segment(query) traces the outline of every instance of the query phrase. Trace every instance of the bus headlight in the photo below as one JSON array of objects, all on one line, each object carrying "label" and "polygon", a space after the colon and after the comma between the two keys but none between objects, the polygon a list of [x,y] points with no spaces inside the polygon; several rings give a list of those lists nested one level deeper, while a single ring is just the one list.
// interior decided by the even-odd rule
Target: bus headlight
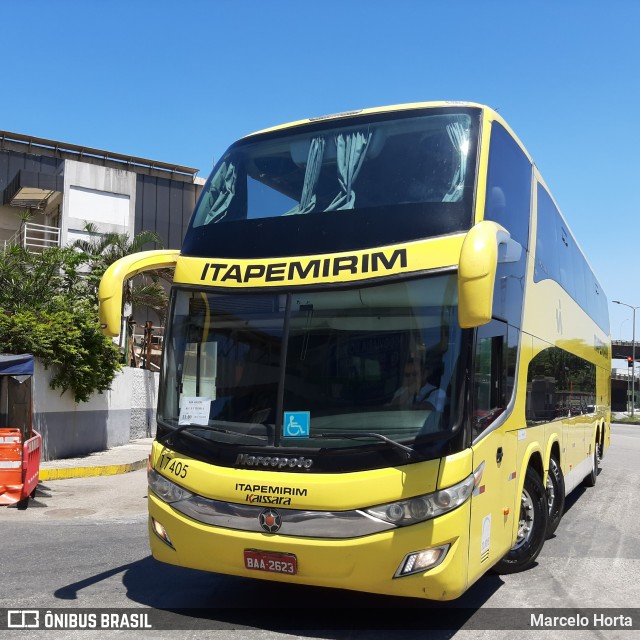
[{"label": "bus headlight", "polygon": [[394,576],[396,578],[423,572],[432,569],[441,564],[450,549],[450,544],[440,546],[408,554],[404,558]]},{"label": "bus headlight", "polygon": [[152,528],[154,532],[165,544],[173,549],[175,549],[167,532],[164,526],[158,521],[155,518],[151,517]]},{"label": "bus headlight", "polygon": [[368,515],[399,526],[406,526],[437,517],[462,505],[471,495],[474,485],[474,478],[473,473],[460,483],[430,494],[426,494],[406,500],[380,505],[362,510]]},{"label": "bus headlight", "polygon": [[192,497],[192,493],[172,482],[151,468],[148,475],[148,485],[150,490],[165,502],[172,503]]}]

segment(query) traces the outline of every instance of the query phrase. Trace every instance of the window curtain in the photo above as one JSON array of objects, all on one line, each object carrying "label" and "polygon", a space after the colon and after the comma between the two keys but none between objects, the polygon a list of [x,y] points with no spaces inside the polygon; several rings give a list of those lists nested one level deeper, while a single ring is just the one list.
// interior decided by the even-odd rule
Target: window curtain
[{"label": "window curtain", "polygon": [[230,204],[235,194],[235,189],[237,177],[236,169],[234,164],[224,162],[212,180],[208,192],[208,210],[203,224],[216,223],[223,219],[226,215]]},{"label": "window curtain", "polygon": [[458,122],[447,125],[447,132],[452,145],[459,153],[459,164],[454,175],[450,189],[443,198],[443,202],[456,202],[462,199],[463,187],[465,180],[465,174],[467,162],[467,157],[469,145],[469,132]]},{"label": "window curtain", "polygon": [[336,137],[338,178],[340,186],[340,192],[324,211],[354,209],[356,195],[353,186],[362,166],[367,148],[371,139],[372,133],[365,134],[358,132],[345,136],[341,134]]},{"label": "window curtain", "polygon": [[315,191],[319,177],[326,143],[324,138],[312,138],[308,155],[306,168],[302,192],[299,204],[292,209],[282,215],[306,214],[314,209],[316,202],[316,195]]}]

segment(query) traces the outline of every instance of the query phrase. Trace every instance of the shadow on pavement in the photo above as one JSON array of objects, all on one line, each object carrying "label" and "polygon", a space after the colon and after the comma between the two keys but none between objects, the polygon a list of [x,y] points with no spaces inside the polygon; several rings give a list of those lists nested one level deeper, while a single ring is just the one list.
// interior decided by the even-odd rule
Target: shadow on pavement
[{"label": "shadow on pavement", "polygon": [[438,602],[297,585],[221,575],[162,564],[149,556],[141,560],[116,567],[58,589],[54,595],[63,600],[75,600],[83,589],[120,573],[129,599],[139,605],[162,610],[185,622],[184,628],[240,628],[251,628],[284,632],[305,631],[305,635],[323,638],[339,637],[332,632],[348,630],[373,631],[406,630],[438,630],[444,633],[437,638],[447,638],[464,626],[504,583],[498,575],[487,574],[456,601]]}]

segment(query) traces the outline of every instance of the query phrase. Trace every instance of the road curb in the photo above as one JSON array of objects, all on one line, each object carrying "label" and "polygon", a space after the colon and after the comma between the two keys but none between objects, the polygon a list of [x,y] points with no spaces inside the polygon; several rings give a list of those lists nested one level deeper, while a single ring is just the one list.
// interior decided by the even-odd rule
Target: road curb
[{"label": "road curb", "polygon": [[141,469],[146,467],[149,459],[145,457],[144,459],[130,463],[87,467],[43,469],[39,469],[39,480],[42,481],[87,477],[117,475],[130,472]]}]

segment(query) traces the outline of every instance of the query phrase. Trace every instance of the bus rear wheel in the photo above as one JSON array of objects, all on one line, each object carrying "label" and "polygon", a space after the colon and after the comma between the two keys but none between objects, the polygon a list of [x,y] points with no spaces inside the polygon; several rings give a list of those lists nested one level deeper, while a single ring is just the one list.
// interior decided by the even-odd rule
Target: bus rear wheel
[{"label": "bus rear wheel", "polygon": [[546,538],[550,538],[557,528],[563,515],[565,499],[565,490],[564,479],[558,463],[554,457],[550,457],[549,468],[547,476],[546,486],[547,502],[549,511]]},{"label": "bus rear wheel", "polygon": [[546,538],[549,515],[549,507],[545,488],[539,475],[531,466],[526,473],[522,494],[517,537],[515,543],[508,553],[494,566],[494,572],[501,574],[509,574],[526,570],[533,564],[543,545]]},{"label": "bus rear wheel", "polygon": [[599,464],[598,463],[597,445],[595,445],[592,452],[591,459],[591,469],[589,474],[584,478],[583,482],[583,486],[588,487],[594,487],[597,481],[598,469]]}]

